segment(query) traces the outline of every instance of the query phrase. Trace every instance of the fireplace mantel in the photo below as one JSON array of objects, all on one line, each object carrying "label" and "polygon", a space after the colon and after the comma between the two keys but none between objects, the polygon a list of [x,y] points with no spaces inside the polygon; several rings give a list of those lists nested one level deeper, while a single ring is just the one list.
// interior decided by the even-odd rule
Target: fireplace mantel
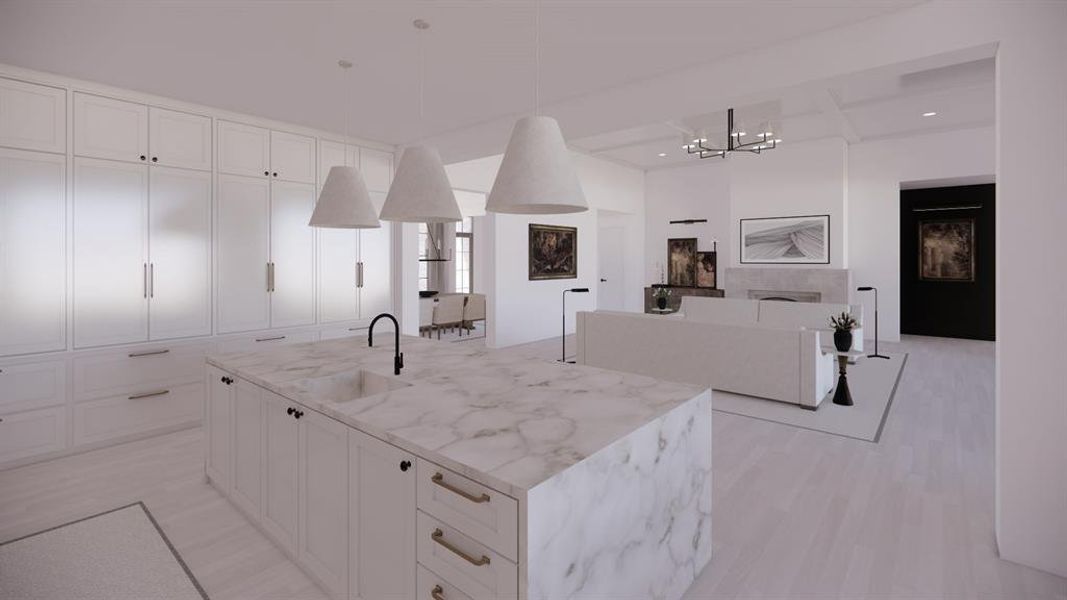
[{"label": "fireplace mantel", "polygon": [[823,303],[834,303],[847,304],[852,285],[850,269],[788,267],[784,268],[760,268],[730,267],[725,269],[724,287],[726,297],[748,299],[750,291],[813,292],[819,294]]}]

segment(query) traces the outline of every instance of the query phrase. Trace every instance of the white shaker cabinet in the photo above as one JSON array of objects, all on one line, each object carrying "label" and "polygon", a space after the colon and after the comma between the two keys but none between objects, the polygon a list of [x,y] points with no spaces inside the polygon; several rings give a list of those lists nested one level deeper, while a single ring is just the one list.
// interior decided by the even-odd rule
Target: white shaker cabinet
[{"label": "white shaker cabinet", "polygon": [[78,92],[74,92],[74,155],[132,162],[147,162],[149,133],[148,120],[148,109],[146,105]]},{"label": "white shaker cabinet", "polygon": [[311,137],[283,132],[270,131],[270,153],[271,175],[272,179],[295,182],[314,184],[316,179],[316,139]]},{"label": "white shaker cabinet", "polygon": [[149,129],[150,163],[165,166],[210,171],[212,167],[212,136],[211,119],[208,117],[154,107],[149,107]]},{"label": "white shaker cabinet", "polygon": [[319,240],[319,319],[322,324],[355,320],[359,318],[360,275],[359,254],[359,233],[350,229],[323,228],[318,232]]},{"label": "white shaker cabinet", "polygon": [[74,297],[74,344],[76,348],[143,341],[148,338],[148,264],[147,247],[148,167],[143,165],[83,158],[76,158],[74,164],[73,275]]},{"label": "white shaker cabinet", "polygon": [[219,333],[245,331],[268,328],[270,324],[269,264],[270,260],[270,184],[269,180],[220,174],[218,178],[217,211],[217,299],[218,329]]},{"label": "white shaker cabinet", "polygon": [[415,457],[394,446],[351,428],[348,433],[349,464],[349,596],[353,598],[413,598],[415,594],[416,537],[416,480]]},{"label": "white shaker cabinet", "polygon": [[66,158],[60,155],[0,149],[0,355],[61,350],[66,348]]},{"label": "white shaker cabinet", "polygon": [[233,378],[237,380],[230,386],[233,390],[233,418],[232,441],[233,466],[231,499],[252,519],[258,523],[261,516],[262,500],[264,437],[263,432],[265,415],[262,389],[242,379]]},{"label": "white shaker cabinet", "polygon": [[323,415],[301,407],[299,412],[300,466],[299,500],[300,512],[298,543],[298,560],[307,569],[313,573],[334,598],[345,598],[348,585],[348,528],[349,508],[348,427]]},{"label": "white shaker cabinet", "polygon": [[360,168],[369,191],[374,192],[388,192],[392,179],[392,166],[393,155],[387,152],[364,148],[360,151]]},{"label": "white shaker cabinet", "polygon": [[[392,255],[391,244],[392,223],[382,222],[381,227],[376,229],[363,229],[359,231],[360,288],[360,317],[364,319],[372,318],[381,312],[393,312],[391,259]],[[379,213],[385,198],[385,193],[370,192],[371,199]]]},{"label": "white shaker cabinet", "polygon": [[62,153],[66,152],[66,90],[49,86],[39,85],[0,77],[0,146],[47,152]]},{"label": "white shaker cabinet", "polygon": [[220,369],[207,366],[207,391],[204,410],[205,428],[204,438],[205,442],[205,472],[213,483],[221,489],[229,489],[231,466],[232,417],[235,379]]},{"label": "white shaker cabinet", "polygon": [[270,130],[263,128],[226,121],[220,119],[217,123],[218,147],[218,158],[217,165],[218,172],[253,177],[270,177]]},{"label": "white shaker cabinet", "polygon": [[314,324],[315,319],[314,266],[314,229],[308,225],[316,201],[314,185],[277,181],[271,181],[270,233],[271,291],[271,327],[284,327]]},{"label": "white shaker cabinet", "polygon": [[261,525],[292,556],[297,556],[297,541],[299,521],[299,428],[295,413],[298,405],[273,392],[263,391],[265,416],[264,426],[265,446],[264,492]]},{"label": "white shaker cabinet", "polygon": [[152,166],[150,176],[149,238],[150,242],[149,263],[150,333],[152,340],[211,334],[211,172]]}]

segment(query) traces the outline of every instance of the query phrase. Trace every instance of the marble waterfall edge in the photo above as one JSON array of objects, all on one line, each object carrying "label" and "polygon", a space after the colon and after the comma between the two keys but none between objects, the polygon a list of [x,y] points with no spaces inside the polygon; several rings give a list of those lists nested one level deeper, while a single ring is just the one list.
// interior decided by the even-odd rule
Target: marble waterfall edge
[{"label": "marble waterfall edge", "polygon": [[681,597],[711,558],[712,438],[711,391],[705,392],[528,491],[526,502],[528,568],[519,577],[529,599],[584,598],[651,598],[673,600]]}]

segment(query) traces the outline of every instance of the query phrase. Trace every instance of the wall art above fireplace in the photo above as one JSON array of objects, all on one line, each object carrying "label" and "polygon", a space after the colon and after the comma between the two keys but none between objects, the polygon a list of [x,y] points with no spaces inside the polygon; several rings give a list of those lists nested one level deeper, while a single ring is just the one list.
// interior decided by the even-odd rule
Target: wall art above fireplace
[{"label": "wall art above fireplace", "polygon": [[740,219],[740,264],[829,264],[830,222],[830,215],[808,215],[802,216],[756,218]]}]

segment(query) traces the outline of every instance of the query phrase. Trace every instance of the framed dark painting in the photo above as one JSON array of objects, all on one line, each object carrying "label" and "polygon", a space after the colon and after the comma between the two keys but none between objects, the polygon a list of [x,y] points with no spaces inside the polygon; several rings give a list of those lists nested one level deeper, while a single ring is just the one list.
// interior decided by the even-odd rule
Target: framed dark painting
[{"label": "framed dark painting", "polygon": [[974,282],[975,278],[975,220],[972,218],[962,219],[919,221],[919,280],[926,281]]},{"label": "framed dark painting", "polygon": [[740,264],[830,264],[829,245],[830,215],[810,215],[805,216],[757,218],[740,219]]},{"label": "framed dark painting", "polygon": [[529,224],[529,280],[566,279],[577,279],[577,227],[571,227],[535,224]]},{"label": "framed dark painting", "polygon": [[708,252],[696,252],[696,259],[695,283],[696,287],[709,288],[717,288],[717,253],[713,251]]},{"label": "framed dark painting", "polygon": [[671,286],[694,287],[696,282],[697,238],[677,238],[668,240],[668,267],[667,284]]}]

